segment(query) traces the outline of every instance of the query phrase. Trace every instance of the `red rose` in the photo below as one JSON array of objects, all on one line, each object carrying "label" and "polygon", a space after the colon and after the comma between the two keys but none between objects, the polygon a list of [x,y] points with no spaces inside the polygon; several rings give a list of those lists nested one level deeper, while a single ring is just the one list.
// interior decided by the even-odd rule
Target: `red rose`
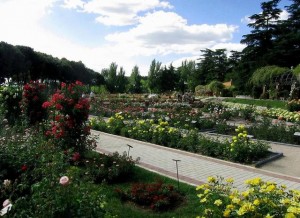
[{"label": "red rose", "polygon": [[25,165],[24,164],[21,168],[22,171],[26,171],[27,170],[27,166]]},{"label": "red rose", "polygon": [[43,108],[47,108],[51,106],[51,103],[47,101],[43,103],[42,106]]},{"label": "red rose", "polygon": [[73,155],[72,159],[74,162],[79,160],[80,158],[80,154],[77,152],[76,151]]}]

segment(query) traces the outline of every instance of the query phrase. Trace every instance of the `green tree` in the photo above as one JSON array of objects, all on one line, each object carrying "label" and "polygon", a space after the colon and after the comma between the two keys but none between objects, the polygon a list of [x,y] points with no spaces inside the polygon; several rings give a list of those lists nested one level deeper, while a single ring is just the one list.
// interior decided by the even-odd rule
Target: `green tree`
[{"label": "green tree", "polygon": [[172,91],[174,90],[176,86],[176,82],[178,79],[177,75],[175,71],[175,69],[171,63],[169,67],[166,67],[166,66],[159,71],[158,78],[159,79],[158,86],[159,92],[165,92]]},{"label": "green tree", "polygon": [[129,79],[129,83],[130,83],[129,87],[129,91],[132,93],[141,93],[142,91],[142,86],[141,79],[142,79],[140,74],[138,66],[136,64],[132,70],[132,72]]},{"label": "green tree", "polygon": [[160,85],[159,76],[160,72],[162,63],[157,61],[157,63],[155,59],[151,62],[150,68],[148,74],[148,87],[150,91],[155,93],[160,91],[159,83]]},{"label": "green tree", "polygon": [[287,20],[281,22],[279,26],[280,33],[279,37],[275,39],[274,60],[274,64],[281,66],[292,67],[290,66],[295,66],[299,64],[300,48],[300,31],[299,33],[300,25],[300,0],[291,0],[292,2],[291,6],[286,6],[289,16]]},{"label": "green tree", "polygon": [[186,61],[186,60],[182,62],[180,68],[179,66],[177,70],[178,76],[178,81],[177,86],[179,90],[183,93],[188,89],[193,91],[197,85],[201,84],[201,79],[199,73],[199,71],[197,70],[195,61]]},{"label": "green tree", "polygon": [[117,84],[116,85],[117,79],[117,64],[113,62],[114,63],[111,63],[108,69],[102,69],[101,74],[104,78],[106,85],[107,89],[110,93],[114,93],[116,92]]},{"label": "green tree", "polygon": [[200,63],[198,64],[199,68],[199,76],[201,79],[201,84],[206,84],[214,80],[223,81],[227,72],[228,66],[228,62],[226,54],[226,49],[217,49],[214,51],[210,49],[204,49],[206,50],[201,50],[202,54],[202,56],[200,59]]},{"label": "green tree", "polygon": [[262,2],[261,5],[262,12],[258,14],[255,14],[249,17],[252,21],[247,25],[252,29],[250,34],[244,35],[241,43],[248,45],[244,50],[244,51],[248,61],[254,61],[255,65],[252,66],[255,68],[268,65],[272,62],[272,50],[274,47],[274,39],[278,37],[278,20],[282,11],[282,10],[278,8],[278,4],[280,0],[272,0],[267,2]]},{"label": "green tree", "polygon": [[124,93],[126,92],[126,88],[128,81],[126,75],[125,77],[125,72],[123,68],[124,67],[120,67],[119,71],[116,78],[117,79],[116,84],[116,92],[119,93]]}]

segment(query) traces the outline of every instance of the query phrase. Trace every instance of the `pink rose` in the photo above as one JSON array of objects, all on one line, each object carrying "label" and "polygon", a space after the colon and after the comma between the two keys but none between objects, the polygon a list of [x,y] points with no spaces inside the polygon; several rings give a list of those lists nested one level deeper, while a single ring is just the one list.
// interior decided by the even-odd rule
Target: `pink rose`
[{"label": "pink rose", "polygon": [[80,160],[80,154],[77,152],[76,151],[73,155],[72,160],[75,162]]},{"label": "pink rose", "polygon": [[7,207],[10,203],[11,204],[10,200],[8,199],[6,199],[3,203],[3,208]]},{"label": "pink rose", "polygon": [[69,178],[66,176],[62,176],[60,179],[59,183],[63,186],[65,186],[69,184]]}]

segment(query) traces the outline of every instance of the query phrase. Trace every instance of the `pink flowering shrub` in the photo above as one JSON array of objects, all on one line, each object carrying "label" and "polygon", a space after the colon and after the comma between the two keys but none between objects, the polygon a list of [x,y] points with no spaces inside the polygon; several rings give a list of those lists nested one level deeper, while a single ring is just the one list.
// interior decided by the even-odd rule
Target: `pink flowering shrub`
[{"label": "pink flowering shrub", "polygon": [[64,149],[72,148],[76,151],[81,152],[89,148],[89,143],[87,143],[87,138],[90,133],[90,127],[87,123],[89,112],[90,104],[88,98],[81,98],[84,89],[84,85],[78,81],[75,83],[68,84],[62,83],[61,85],[61,89],[57,90],[51,97],[50,100],[43,103],[42,107],[48,109],[49,113],[49,119],[50,123],[45,133],[48,138],[58,143],[61,148]]}]

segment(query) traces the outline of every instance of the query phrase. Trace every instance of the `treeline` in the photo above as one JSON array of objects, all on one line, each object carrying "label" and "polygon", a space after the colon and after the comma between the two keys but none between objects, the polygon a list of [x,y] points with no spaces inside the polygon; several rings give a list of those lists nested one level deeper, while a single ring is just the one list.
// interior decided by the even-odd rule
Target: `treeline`
[{"label": "treeline", "polygon": [[282,11],[278,6],[280,0],[273,0],[261,3],[261,13],[250,16],[251,22],[247,25],[252,29],[249,34],[243,36],[241,42],[247,46],[241,51],[228,51],[225,49],[218,49],[214,50],[208,49],[201,50],[201,54],[198,61],[183,61],[180,67],[168,66],[162,66],[162,63],[154,59],[151,63],[146,77],[142,77],[137,66],[134,67],[129,77],[125,76],[125,71],[121,66],[119,69],[117,64],[113,63],[99,73],[87,68],[80,62],[69,61],[64,58],[58,59],[46,54],[35,52],[31,48],[22,46],[14,46],[4,43],[0,43],[0,79],[7,78],[13,78],[13,80],[25,82],[29,80],[40,79],[51,79],[68,82],[69,81],[79,80],[87,84],[101,85],[106,90],[112,93],[119,93],[130,92],[134,93],[151,92],[159,93],[169,91],[184,91],[189,90],[194,91],[196,87],[200,85],[217,84],[216,81],[221,83],[232,80],[237,93],[244,94],[249,94],[253,91],[252,88],[253,84],[251,79],[255,72],[261,68],[269,66],[276,66],[280,68],[290,69],[300,64],[300,0],[290,0],[291,4],[285,7],[289,15],[287,20],[279,20]]},{"label": "treeline", "polygon": [[73,82],[79,80],[87,84],[103,84],[104,82],[103,77],[98,73],[88,68],[81,62],[70,61],[65,58],[59,59],[54,57],[50,55],[39,52],[34,51],[32,48],[24,46],[14,46],[4,42],[0,42],[0,83],[4,83],[5,78],[9,78],[13,81],[20,84],[28,82],[31,80],[35,80],[40,79],[43,81],[47,80],[69,82]]}]

